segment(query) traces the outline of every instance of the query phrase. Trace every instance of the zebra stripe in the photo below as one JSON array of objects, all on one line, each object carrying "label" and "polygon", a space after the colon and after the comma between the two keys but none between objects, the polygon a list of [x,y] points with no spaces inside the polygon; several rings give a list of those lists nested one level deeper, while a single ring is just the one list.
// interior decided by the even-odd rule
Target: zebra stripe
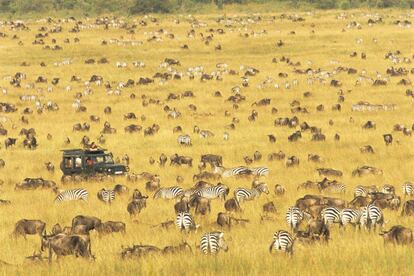
[{"label": "zebra stripe", "polygon": [[55,202],[69,201],[80,200],[87,201],[88,197],[88,191],[84,189],[80,188],[76,189],[66,190],[57,195],[56,199],[55,197]]},{"label": "zebra stripe", "polygon": [[273,249],[277,251],[280,251],[291,254],[293,253],[293,249],[294,239],[289,232],[288,232],[284,230],[280,230],[276,232],[275,232],[273,236],[273,241],[270,246],[269,249],[270,253],[271,253]]},{"label": "zebra stripe", "polygon": [[184,190],[180,187],[178,186],[174,186],[172,187],[161,188],[154,194],[153,198],[156,199],[173,199],[181,196],[184,194]]},{"label": "zebra stripe", "polygon": [[377,192],[377,188],[374,186],[363,186],[359,185],[355,188],[354,193],[354,197],[360,196],[365,197],[367,197],[369,193],[376,192]]},{"label": "zebra stripe", "polygon": [[197,227],[190,213],[186,212],[181,212],[177,215],[175,223],[178,229],[182,231],[187,231],[196,229]]},{"label": "zebra stripe", "polygon": [[227,252],[228,248],[228,247],[224,239],[224,233],[222,232],[210,232],[205,234],[204,234],[201,239],[200,248],[203,253],[207,255],[208,254],[216,254],[222,249]]},{"label": "zebra stripe", "polygon": [[289,208],[286,213],[286,220],[288,224],[293,231],[296,231],[299,225],[303,219],[304,218],[304,214],[303,213],[299,208],[295,207],[289,207]]},{"label": "zebra stripe", "polygon": [[177,139],[178,144],[181,145],[190,146],[192,145],[191,141],[191,137],[188,135],[179,135]]},{"label": "zebra stripe", "polygon": [[404,183],[402,187],[403,192],[403,196],[404,195],[412,196],[414,193],[414,186],[411,182],[408,182]]},{"label": "zebra stripe", "polygon": [[201,189],[197,191],[196,195],[209,199],[217,199],[215,198],[225,199],[227,194],[228,194],[229,189],[227,186],[219,184],[220,185],[218,185],[211,187],[206,187]]},{"label": "zebra stripe", "polygon": [[264,167],[258,167],[254,168],[250,168],[250,170],[253,175],[260,176],[268,176],[270,170],[268,169],[270,168]]},{"label": "zebra stripe", "polygon": [[257,198],[263,193],[269,194],[269,190],[268,189],[267,184],[263,183],[251,189],[245,188],[237,188],[234,192],[234,196],[237,201],[237,202],[241,203],[243,201],[248,201]]},{"label": "zebra stripe", "polygon": [[109,204],[115,199],[115,192],[116,191],[112,190],[101,189],[97,194],[98,199],[106,203],[110,203]]},{"label": "zebra stripe", "polygon": [[240,176],[247,175],[251,175],[251,171],[249,168],[242,166],[237,167],[233,168],[227,169],[221,166],[215,166],[214,169],[214,173],[222,175],[224,177]]},{"label": "zebra stripe", "polygon": [[346,186],[344,184],[338,183],[337,184],[333,184],[328,186],[325,190],[329,191],[331,193],[345,194],[346,192]]},{"label": "zebra stripe", "polygon": [[328,207],[324,209],[323,209],[321,213],[322,218],[325,224],[337,223],[341,223],[341,212],[338,208],[334,207]]},{"label": "zebra stripe", "polygon": [[361,213],[361,211],[353,209],[350,209],[346,208],[341,211],[341,224],[344,226],[348,225],[346,224],[351,224],[354,226],[355,226],[360,223]]},{"label": "zebra stripe", "polygon": [[374,231],[376,227],[376,224],[380,224],[382,228],[384,223],[384,219],[383,214],[380,208],[372,204],[367,205],[369,206],[363,208],[360,220],[361,225],[366,227],[366,229],[370,230],[372,226],[374,226]]}]

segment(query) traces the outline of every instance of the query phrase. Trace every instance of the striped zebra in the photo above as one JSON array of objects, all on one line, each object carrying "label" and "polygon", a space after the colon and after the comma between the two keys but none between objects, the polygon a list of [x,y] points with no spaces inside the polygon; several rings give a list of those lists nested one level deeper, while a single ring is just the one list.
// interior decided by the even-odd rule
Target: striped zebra
[{"label": "striped zebra", "polygon": [[190,213],[186,212],[179,212],[177,216],[175,222],[176,225],[179,230],[183,231],[187,231],[194,230],[198,228],[198,225],[196,225]]},{"label": "striped zebra", "polygon": [[107,190],[103,188],[104,189],[99,190],[97,194],[98,199],[106,203],[112,203],[112,202],[115,198],[115,191],[113,190]]},{"label": "striped zebra", "polygon": [[377,192],[377,187],[372,185],[373,186],[367,186],[357,185],[354,191],[354,197],[360,196],[365,197],[367,197],[369,193],[376,192]]},{"label": "striped zebra", "polygon": [[403,195],[406,196],[410,196],[414,195],[414,185],[410,182],[405,182],[402,187]]},{"label": "striped zebra", "polygon": [[66,190],[58,194],[56,198],[55,197],[55,202],[69,201],[80,200],[87,201],[88,199],[88,191],[84,189],[80,188],[76,189]]},{"label": "striped zebra", "polygon": [[201,251],[205,254],[217,254],[222,248],[225,252],[229,249],[224,239],[224,234],[225,233],[216,231],[217,232],[212,232],[206,233],[202,236],[200,246]]},{"label": "striped zebra", "polygon": [[179,145],[190,146],[192,145],[191,138],[189,135],[179,135],[177,139],[177,141]]},{"label": "striped zebra", "polygon": [[209,199],[214,199],[219,198],[225,200],[225,199],[229,192],[229,188],[225,185],[221,184],[218,184],[218,185],[210,187],[204,187],[197,191],[196,195]]},{"label": "striped zebra", "polygon": [[257,176],[268,176],[269,172],[269,168],[265,167],[258,167],[254,168],[250,168],[251,174]]},{"label": "striped zebra", "polygon": [[342,210],[340,215],[341,219],[341,225],[345,227],[346,225],[350,224],[354,226],[359,225],[361,216],[361,211],[353,209],[347,208]]},{"label": "striped zebra", "polygon": [[184,190],[181,187],[177,186],[173,186],[171,187],[161,188],[154,194],[153,198],[156,199],[173,199],[181,196],[184,194]]},{"label": "striped zebra", "polygon": [[335,207],[328,207],[324,209],[323,209],[321,213],[321,216],[325,224],[328,225],[334,223],[341,223],[341,210]]},{"label": "striped zebra", "polygon": [[382,193],[386,194],[395,195],[395,187],[391,185],[387,184],[385,184],[384,186],[383,184]]},{"label": "striped zebra", "polygon": [[246,176],[251,175],[251,170],[248,168],[243,166],[239,166],[239,167],[232,168],[230,169],[226,169],[223,167],[215,167],[214,172],[215,173],[221,174],[224,177],[242,176]]},{"label": "striped zebra", "polygon": [[291,229],[291,230],[296,231],[304,217],[304,213],[297,207],[289,207],[286,213],[286,220]]},{"label": "striped zebra", "polygon": [[275,232],[273,236],[273,241],[270,246],[269,248],[269,252],[272,253],[272,250],[280,251],[284,252],[288,254],[293,254],[293,251],[294,239],[290,233],[284,230],[280,230],[276,232]]},{"label": "striped zebra", "polygon": [[363,208],[360,220],[361,225],[366,227],[366,229],[370,230],[373,225],[375,230],[377,224],[381,224],[380,225],[382,228],[384,224],[384,219],[383,214],[380,208],[372,204],[369,204],[369,205]]},{"label": "striped zebra", "polygon": [[267,184],[263,183],[262,183],[251,189],[245,188],[239,188],[235,189],[234,194],[234,196],[238,203],[240,203],[243,201],[249,201],[257,198],[263,193],[269,194],[269,192]]}]

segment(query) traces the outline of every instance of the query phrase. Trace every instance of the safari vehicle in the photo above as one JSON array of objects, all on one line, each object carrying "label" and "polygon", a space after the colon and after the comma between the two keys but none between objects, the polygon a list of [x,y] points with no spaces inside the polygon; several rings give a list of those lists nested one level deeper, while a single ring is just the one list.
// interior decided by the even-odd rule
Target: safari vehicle
[{"label": "safari vehicle", "polygon": [[63,154],[62,159],[60,166],[64,176],[84,176],[107,175],[123,175],[128,171],[128,167],[122,164],[117,164],[114,162],[112,153],[106,151],[106,149],[87,150],[79,149],[71,149],[69,150],[62,150]]}]

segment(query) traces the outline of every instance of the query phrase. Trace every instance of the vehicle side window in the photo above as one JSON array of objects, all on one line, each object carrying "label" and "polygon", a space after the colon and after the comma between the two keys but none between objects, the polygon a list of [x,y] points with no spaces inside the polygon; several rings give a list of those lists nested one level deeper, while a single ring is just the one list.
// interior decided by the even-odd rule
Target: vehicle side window
[{"label": "vehicle side window", "polygon": [[100,156],[96,157],[96,162],[99,163],[103,163],[104,161],[104,157],[103,156]]},{"label": "vehicle side window", "polygon": [[75,157],[75,168],[81,168],[82,166],[82,159],[79,157]]},{"label": "vehicle side window", "polygon": [[64,167],[67,169],[71,169],[73,167],[72,158],[70,157],[65,157],[64,160]]}]

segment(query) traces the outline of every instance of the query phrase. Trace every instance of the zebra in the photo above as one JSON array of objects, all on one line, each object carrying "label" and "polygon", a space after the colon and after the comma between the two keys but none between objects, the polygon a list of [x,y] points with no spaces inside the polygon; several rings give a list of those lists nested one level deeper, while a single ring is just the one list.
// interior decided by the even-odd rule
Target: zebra
[{"label": "zebra", "polygon": [[380,224],[382,228],[384,224],[384,219],[383,214],[380,208],[372,204],[369,204],[369,205],[363,208],[360,220],[360,224],[370,230],[372,225],[374,226],[374,231],[376,227],[376,224]]},{"label": "zebra", "polygon": [[341,210],[335,207],[328,207],[324,209],[323,209],[321,213],[322,218],[325,224],[328,225],[332,223],[341,223]]},{"label": "zebra", "polygon": [[265,167],[258,167],[254,168],[250,168],[251,174],[257,176],[268,176],[269,172],[269,168]]},{"label": "zebra", "polygon": [[103,188],[104,189],[99,190],[97,194],[98,199],[106,203],[112,203],[112,202],[115,198],[115,191],[113,190],[107,190]]},{"label": "zebra", "polygon": [[263,183],[260,184],[251,189],[245,188],[239,188],[235,189],[234,194],[234,196],[237,202],[240,203],[243,201],[249,201],[259,197],[262,193],[270,194],[269,193],[269,192],[267,184]]},{"label": "zebra", "polygon": [[297,207],[289,207],[286,213],[286,220],[288,224],[293,231],[296,231],[299,225],[300,224],[304,217],[304,213]]},{"label": "zebra", "polygon": [[87,201],[88,199],[88,191],[82,188],[77,188],[79,189],[74,189],[66,190],[58,194],[56,198],[55,197],[55,202],[70,201],[76,200],[80,200]]},{"label": "zebra", "polygon": [[353,209],[346,208],[341,211],[340,216],[341,220],[341,224],[342,226],[346,226],[347,224],[351,224],[354,226],[359,225],[361,216],[361,211]]},{"label": "zebra", "polygon": [[410,182],[405,182],[402,187],[404,197],[405,196],[410,196],[414,195],[414,185]]},{"label": "zebra", "polygon": [[376,192],[377,192],[377,188],[374,186],[365,186],[357,185],[354,191],[354,197],[360,196],[367,197],[369,193]]},{"label": "zebra", "polygon": [[232,168],[230,169],[226,169],[223,167],[215,167],[214,169],[214,173],[216,173],[220,174],[224,177],[240,176],[251,175],[251,170],[248,168],[243,166],[239,166],[239,167]]},{"label": "zebra", "polygon": [[192,145],[191,141],[191,137],[188,135],[179,135],[177,139],[178,144],[181,145],[190,146]]},{"label": "zebra", "polygon": [[197,196],[203,197],[209,199],[214,199],[219,198],[225,200],[226,196],[229,192],[229,188],[223,184],[218,184],[218,185],[210,187],[206,187],[199,189],[196,193]]},{"label": "zebra", "polygon": [[175,222],[176,225],[179,230],[184,231],[196,230],[198,227],[198,225],[196,225],[190,213],[186,212],[179,212],[177,216]]},{"label": "zebra", "polygon": [[222,232],[216,231],[214,232],[209,232],[204,234],[201,239],[200,248],[202,252],[206,255],[210,253],[211,254],[216,254],[222,249],[226,252],[228,251],[228,247],[224,239],[224,233]]},{"label": "zebra", "polygon": [[293,251],[294,239],[290,233],[284,230],[280,230],[276,232],[275,232],[273,236],[273,241],[270,246],[269,248],[269,252],[271,253],[274,248],[276,251],[280,251],[284,252],[288,254],[293,254]]},{"label": "zebra", "polygon": [[171,187],[161,188],[154,194],[153,198],[156,199],[162,198],[163,199],[173,199],[181,196],[184,194],[184,190],[181,187],[177,186],[173,186]]}]

